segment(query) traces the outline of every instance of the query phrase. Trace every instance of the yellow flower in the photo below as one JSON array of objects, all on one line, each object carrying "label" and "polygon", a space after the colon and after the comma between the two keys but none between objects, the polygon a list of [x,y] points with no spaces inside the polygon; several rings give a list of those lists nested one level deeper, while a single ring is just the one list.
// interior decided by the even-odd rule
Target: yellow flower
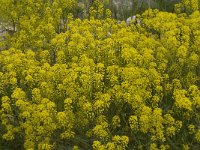
[{"label": "yellow flower", "polygon": [[195,137],[195,138],[199,144],[200,142],[200,129],[196,132]]},{"label": "yellow flower", "polygon": [[195,126],[192,124],[191,123],[188,127],[189,131],[190,134],[194,134],[195,132]]},{"label": "yellow flower", "polygon": [[112,120],[112,124],[114,128],[119,127],[120,127],[120,122],[121,122],[119,117],[120,116],[116,115],[114,116],[113,116]]},{"label": "yellow flower", "polygon": [[138,120],[137,116],[132,116],[134,115],[130,116],[129,121],[130,127],[133,131],[137,131],[138,129]]}]

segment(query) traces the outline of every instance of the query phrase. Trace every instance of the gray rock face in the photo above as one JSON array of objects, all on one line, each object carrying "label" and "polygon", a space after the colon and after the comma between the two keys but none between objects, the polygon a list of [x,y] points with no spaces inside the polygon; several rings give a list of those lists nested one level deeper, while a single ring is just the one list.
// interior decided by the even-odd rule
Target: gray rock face
[{"label": "gray rock face", "polygon": [[7,25],[7,24],[0,21],[0,41],[1,41],[5,40],[5,36],[7,33],[11,35],[15,32],[16,32],[16,28],[15,30],[12,26]]},{"label": "gray rock face", "polygon": [[146,9],[150,8],[154,8],[165,11],[172,11],[175,3],[179,3],[181,1],[179,0],[110,0],[110,6],[115,18],[117,18],[119,20],[125,20],[130,16],[137,15],[135,14],[140,13]]},{"label": "gray rock face", "polygon": [[129,25],[130,25],[131,21],[134,21],[136,18],[135,14],[134,16],[130,17],[126,19],[126,24]]},{"label": "gray rock face", "polygon": [[133,5],[133,0],[112,0],[110,1],[111,3],[111,8],[114,14],[114,17],[120,20],[122,19],[123,20],[129,16],[130,16],[130,15],[132,11],[134,6],[133,7],[134,3]]},{"label": "gray rock face", "polygon": [[[106,3],[106,8],[110,8],[113,13],[114,18],[115,18],[118,20],[125,20],[129,17],[138,14],[136,13],[140,13],[149,8],[156,8],[163,11],[172,11],[175,3],[179,3],[181,1],[179,0],[109,0],[110,4],[107,6],[108,3],[105,1],[109,1],[107,0],[101,0],[105,5]],[[79,0],[79,3],[80,7],[83,3],[85,5],[85,9],[83,12],[83,16],[85,16],[88,11],[89,7],[94,0]]]}]

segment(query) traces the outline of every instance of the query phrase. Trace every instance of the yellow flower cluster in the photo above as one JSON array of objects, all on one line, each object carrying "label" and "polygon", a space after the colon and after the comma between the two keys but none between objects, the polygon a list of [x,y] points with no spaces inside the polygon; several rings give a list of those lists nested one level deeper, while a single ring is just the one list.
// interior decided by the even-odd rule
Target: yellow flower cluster
[{"label": "yellow flower cluster", "polygon": [[189,13],[191,13],[197,10],[199,10],[199,6],[200,2],[199,0],[182,0],[181,3],[175,5],[175,8],[178,13],[184,12]]},{"label": "yellow flower cluster", "polygon": [[[91,18],[82,20],[73,18],[68,14],[64,32],[57,33],[55,16],[60,13],[56,8],[60,5],[64,7],[58,0],[52,6],[46,7],[34,3],[38,8],[45,7],[44,20],[38,22],[36,17],[30,14],[29,18],[21,20],[19,31],[6,41],[11,47],[0,52],[0,122],[1,134],[0,143],[8,143],[10,149],[28,149],[49,150],[66,148],[77,149],[114,150],[137,149],[193,149],[198,147],[200,143],[200,62],[200,53],[199,49],[200,43],[200,12],[196,11],[190,15],[161,12],[157,10],[149,10],[143,13],[138,20],[127,26],[125,22],[119,23],[110,17],[102,19],[102,6],[96,2],[97,9],[91,10]],[[65,1],[72,7],[73,1]],[[198,9],[192,5],[192,9]],[[185,5],[188,1],[183,1]]]}]

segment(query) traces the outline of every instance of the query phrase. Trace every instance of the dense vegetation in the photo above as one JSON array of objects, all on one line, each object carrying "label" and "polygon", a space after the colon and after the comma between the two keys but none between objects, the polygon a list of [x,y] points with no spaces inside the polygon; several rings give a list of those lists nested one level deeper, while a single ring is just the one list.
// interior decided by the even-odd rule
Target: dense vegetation
[{"label": "dense vegetation", "polygon": [[8,33],[1,42],[0,61],[0,149],[19,150],[23,149],[32,150],[44,150],[85,149],[104,150],[149,149],[153,150],[182,149],[186,150],[200,149],[200,26],[200,15],[199,8],[200,0],[185,0],[175,5],[174,13],[170,12],[163,12],[156,9],[149,9],[139,15],[129,24],[112,18],[112,12],[99,0],[94,1],[83,19],[77,18],[81,7],[75,0],[0,0],[0,8],[1,20]]}]

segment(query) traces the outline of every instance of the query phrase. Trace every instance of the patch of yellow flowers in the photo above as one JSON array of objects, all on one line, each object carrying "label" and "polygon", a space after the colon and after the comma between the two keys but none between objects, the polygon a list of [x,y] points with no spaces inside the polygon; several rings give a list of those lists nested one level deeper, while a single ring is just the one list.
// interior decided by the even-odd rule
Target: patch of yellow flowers
[{"label": "patch of yellow flowers", "polygon": [[[42,150],[61,149],[69,146],[73,149],[113,150],[134,149],[148,149],[155,150],[160,149],[165,150],[178,148],[182,149],[199,148],[200,142],[200,57],[200,15],[199,11],[194,11],[191,15],[166,13],[155,10],[149,10],[140,16],[141,22],[134,22],[128,26],[123,22],[119,23],[115,20],[108,17],[104,19],[95,19],[96,15],[92,13],[91,18],[82,20],[78,19],[68,22],[66,31],[57,35],[51,22],[37,30],[29,29],[34,35],[39,34],[45,37],[29,36],[34,39],[27,39],[26,32],[21,31],[19,36],[11,38],[11,49],[1,51],[0,56],[0,113],[1,143],[6,141],[11,145],[17,142],[26,150],[37,149]],[[187,9],[197,10],[196,4]],[[27,28],[25,21],[23,28]]]}]

